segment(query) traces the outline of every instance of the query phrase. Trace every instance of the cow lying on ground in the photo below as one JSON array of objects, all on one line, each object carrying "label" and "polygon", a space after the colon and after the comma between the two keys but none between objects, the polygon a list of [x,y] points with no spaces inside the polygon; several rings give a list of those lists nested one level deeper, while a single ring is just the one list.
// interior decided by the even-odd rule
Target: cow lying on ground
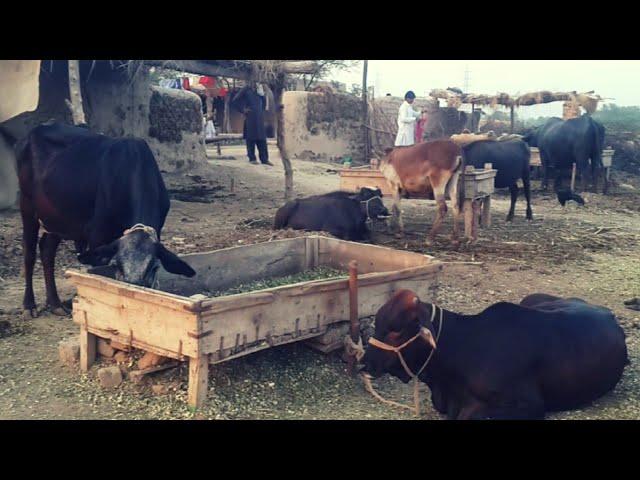
[{"label": "cow lying on ground", "polygon": [[[586,190],[587,184],[587,174],[590,170],[594,189],[597,193],[597,174],[603,171],[601,154],[605,139],[605,129],[603,125],[595,120],[590,116],[585,114],[580,117],[564,121],[556,117],[550,119],[543,125],[522,137],[530,146],[539,148],[541,161],[543,168],[543,189],[548,189],[548,172],[550,168],[555,174],[554,189],[557,191],[561,189],[562,179],[561,172],[572,170],[572,165],[576,162],[576,169],[582,179],[582,191]],[[607,188],[606,177],[605,179],[605,193]]]},{"label": "cow lying on ground", "polygon": [[460,212],[460,201],[458,191],[458,181],[461,170],[461,148],[451,140],[437,140],[404,147],[398,147],[387,151],[386,156],[381,160],[380,170],[385,177],[393,193],[393,212],[394,222],[399,228],[400,233],[404,232],[404,227],[400,209],[400,202],[402,195],[406,198],[416,197],[435,199],[438,206],[437,216],[428,235],[428,243],[433,241],[447,212],[446,197],[450,196],[454,217],[452,238],[457,241],[458,233],[458,220]]},{"label": "cow lying on ground", "polygon": [[363,240],[369,238],[370,232],[367,226],[367,222],[379,218],[386,218],[389,214],[382,201],[382,192],[377,188],[368,188],[364,187],[357,193],[339,191],[295,200],[288,202],[277,211],[274,223],[274,229],[283,229],[288,228],[311,231],[327,231],[338,238],[348,240]]},{"label": "cow lying on ground", "polygon": [[133,138],[115,139],[92,133],[83,128],[53,123],[36,127],[17,147],[17,162],[20,187],[20,204],[23,226],[23,243],[25,278],[25,291],[23,305],[25,312],[33,317],[37,316],[32,280],[40,227],[44,230],[39,245],[45,280],[47,306],[58,315],[67,314],[58,297],[54,275],[54,265],[56,250],[61,240],[74,240],[81,262],[95,267],[107,265],[111,262],[114,277],[125,282],[149,287],[154,283],[159,263],[169,272],[189,276],[195,275],[195,271],[160,243],[160,235],[169,207],[169,198],[154,156],[144,140]]},{"label": "cow lying on ground", "polygon": [[544,294],[531,295],[522,300],[520,305],[502,302],[493,305],[476,315],[461,315],[421,301],[410,290],[401,290],[377,312],[375,323],[375,334],[362,359],[363,373],[376,377],[388,373],[407,383],[419,372],[418,378],[430,387],[434,409],[452,419],[543,419],[546,412],[575,409],[584,406],[612,390],[620,379],[628,360],[624,333],[610,310],[573,298],[564,299]]},{"label": "cow lying on ground", "polygon": [[514,214],[515,206],[519,191],[517,180],[522,179],[525,198],[527,203],[526,218],[532,220],[530,181],[530,149],[524,141],[516,139],[505,141],[478,141],[469,144],[463,148],[465,165],[471,165],[479,169],[483,169],[485,163],[490,163],[497,172],[494,184],[495,188],[509,188],[511,195],[511,205],[506,221],[512,221]]}]

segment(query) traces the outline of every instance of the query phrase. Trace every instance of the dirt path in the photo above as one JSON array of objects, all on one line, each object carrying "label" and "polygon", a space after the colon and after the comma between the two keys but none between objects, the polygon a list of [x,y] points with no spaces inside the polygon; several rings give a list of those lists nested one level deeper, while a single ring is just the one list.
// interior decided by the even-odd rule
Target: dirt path
[{"label": "dirt path", "polygon": [[[437,303],[449,309],[472,314],[500,300],[517,302],[528,293],[546,292],[564,296],[576,296],[607,306],[617,314],[624,329],[632,362],[616,390],[584,410],[553,415],[549,418],[640,418],[640,313],[625,309],[622,301],[640,294],[640,252],[636,247],[640,232],[637,197],[634,192],[607,197],[586,194],[587,207],[560,207],[555,199],[535,193],[533,201],[534,222],[524,221],[524,203],[519,200],[513,225],[504,223],[509,204],[506,195],[497,194],[493,203],[493,224],[490,229],[481,230],[478,245],[453,249],[447,241],[451,219],[445,223],[443,234],[435,246],[427,249],[422,241],[435,213],[432,202],[410,201],[402,203],[408,235],[400,241],[380,230],[374,237],[375,243],[427,253],[441,259],[484,262],[481,267],[457,267],[446,274],[437,292]],[[58,363],[57,342],[78,332],[71,319],[44,315],[27,323],[18,317],[22,292],[19,212],[0,212],[0,322],[8,322],[9,328],[0,331],[0,419],[44,418],[103,419],[194,418],[185,403],[187,375],[185,367],[158,374],[139,386],[126,382],[113,392],[102,390],[96,381],[97,364],[87,375]],[[208,404],[195,418],[288,418],[302,419],[383,418],[412,419],[410,414],[381,405],[367,394],[359,381],[345,376],[344,365],[338,356],[324,356],[301,345],[293,344],[257,353],[212,369]],[[185,175],[166,175],[169,188],[180,188],[197,182],[213,187],[206,204],[173,200],[162,239],[168,247],[183,254],[266,240],[273,234],[270,227],[274,212],[283,202],[283,171],[275,150],[270,148],[275,167],[248,164],[242,147],[225,147],[222,154],[236,156],[235,160],[212,159],[208,168]],[[296,193],[304,195],[321,193],[338,188],[337,166],[299,161],[295,165],[294,180]],[[68,298],[74,293],[61,274],[66,267],[78,268],[71,245],[63,244],[58,257],[57,276],[61,297]],[[388,377],[375,382],[379,391],[390,398],[411,404],[411,387]],[[34,282],[38,304],[44,300],[42,270],[38,263]],[[150,391],[153,384],[168,385],[170,393],[157,396]],[[441,418],[428,405],[422,418]],[[301,232],[281,232],[280,236],[298,236]],[[230,191],[232,177],[235,190]]]}]

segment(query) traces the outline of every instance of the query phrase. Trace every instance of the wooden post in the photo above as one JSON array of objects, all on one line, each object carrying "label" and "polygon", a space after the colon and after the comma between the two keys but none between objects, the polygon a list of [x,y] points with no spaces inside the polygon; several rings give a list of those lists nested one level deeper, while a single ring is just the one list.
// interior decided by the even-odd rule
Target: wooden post
[{"label": "wooden post", "polygon": [[[487,227],[491,226],[491,196],[487,194],[482,200],[482,204],[481,225],[483,227]],[[492,163],[484,163],[484,170],[492,170]]]},{"label": "wooden post", "polygon": [[293,171],[290,160],[287,155],[285,144],[284,127],[284,115],[283,94],[285,82],[284,79],[280,79],[274,87],[273,89],[277,111],[277,144],[285,173],[285,200],[288,201],[293,198]]},{"label": "wooden post", "polygon": [[514,131],[514,107],[512,104],[510,107],[510,133],[513,133]]},{"label": "wooden post", "polygon": [[87,372],[95,361],[96,355],[97,340],[96,336],[90,333],[85,325],[82,325],[80,331],[80,367],[83,372]]},{"label": "wooden post", "polygon": [[471,133],[475,133],[474,123],[474,119],[475,105],[474,103],[471,103]]},{"label": "wooden post", "polygon": [[369,161],[370,157],[369,139],[368,118],[368,107],[367,96],[368,98],[367,82],[368,60],[364,60],[363,74],[362,89],[362,103],[363,113],[362,117],[364,142],[364,159],[365,163]]},{"label": "wooden post", "polygon": [[463,205],[463,209],[465,230],[465,237],[470,240],[472,238],[473,222],[473,209],[472,205],[474,200],[468,199],[464,199]]},{"label": "wooden post", "polygon": [[65,102],[70,110],[74,125],[81,125],[86,124],[86,121],[83,107],[80,80],[79,60],[68,60],[69,99],[65,99]]},{"label": "wooden post", "polygon": [[477,241],[478,235],[478,222],[480,214],[480,199],[477,199],[472,202],[472,233],[471,237],[473,242]]},{"label": "wooden post", "polygon": [[198,357],[189,357],[189,372],[188,395],[188,404],[193,408],[198,408],[202,407],[206,399],[208,388],[208,370],[209,364],[207,355],[202,355]]},{"label": "wooden post", "polygon": [[[350,336],[352,341],[357,344],[360,337],[360,327],[358,315],[358,296],[357,285],[358,265],[357,261],[353,260],[349,264],[349,295],[350,317]],[[348,370],[350,374],[353,374],[355,365],[355,357],[351,356],[348,359]]]},{"label": "wooden post", "polygon": [[231,133],[230,122],[230,116],[229,107],[231,92],[228,92],[226,96],[225,97],[224,103],[223,122],[222,132],[225,133]]},{"label": "wooden post", "polygon": [[576,169],[576,163],[573,163],[572,167],[571,184],[571,191],[573,192],[575,188]]}]

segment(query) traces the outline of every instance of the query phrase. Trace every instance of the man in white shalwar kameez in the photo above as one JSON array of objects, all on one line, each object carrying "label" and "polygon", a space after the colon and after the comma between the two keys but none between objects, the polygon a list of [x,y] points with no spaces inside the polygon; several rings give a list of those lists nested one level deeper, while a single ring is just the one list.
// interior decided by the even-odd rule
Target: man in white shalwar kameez
[{"label": "man in white shalwar kameez", "polygon": [[397,124],[398,122],[398,130],[395,142],[395,146],[410,146],[415,144],[415,135],[416,121],[421,117],[421,113],[413,109],[412,104],[416,97],[413,91],[408,91],[405,95],[405,100],[399,110]]}]

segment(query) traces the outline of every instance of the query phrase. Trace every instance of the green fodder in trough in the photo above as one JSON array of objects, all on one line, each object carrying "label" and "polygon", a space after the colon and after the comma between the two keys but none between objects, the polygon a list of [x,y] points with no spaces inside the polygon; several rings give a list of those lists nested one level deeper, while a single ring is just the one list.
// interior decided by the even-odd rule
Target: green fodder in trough
[{"label": "green fodder in trough", "polygon": [[247,283],[235,285],[229,289],[203,293],[210,297],[217,297],[237,294],[278,287],[303,282],[318,280],[324,280],[342,278],[348,276],[347,272],[327,267],[318,267],[289,275],[256,280]]}]

